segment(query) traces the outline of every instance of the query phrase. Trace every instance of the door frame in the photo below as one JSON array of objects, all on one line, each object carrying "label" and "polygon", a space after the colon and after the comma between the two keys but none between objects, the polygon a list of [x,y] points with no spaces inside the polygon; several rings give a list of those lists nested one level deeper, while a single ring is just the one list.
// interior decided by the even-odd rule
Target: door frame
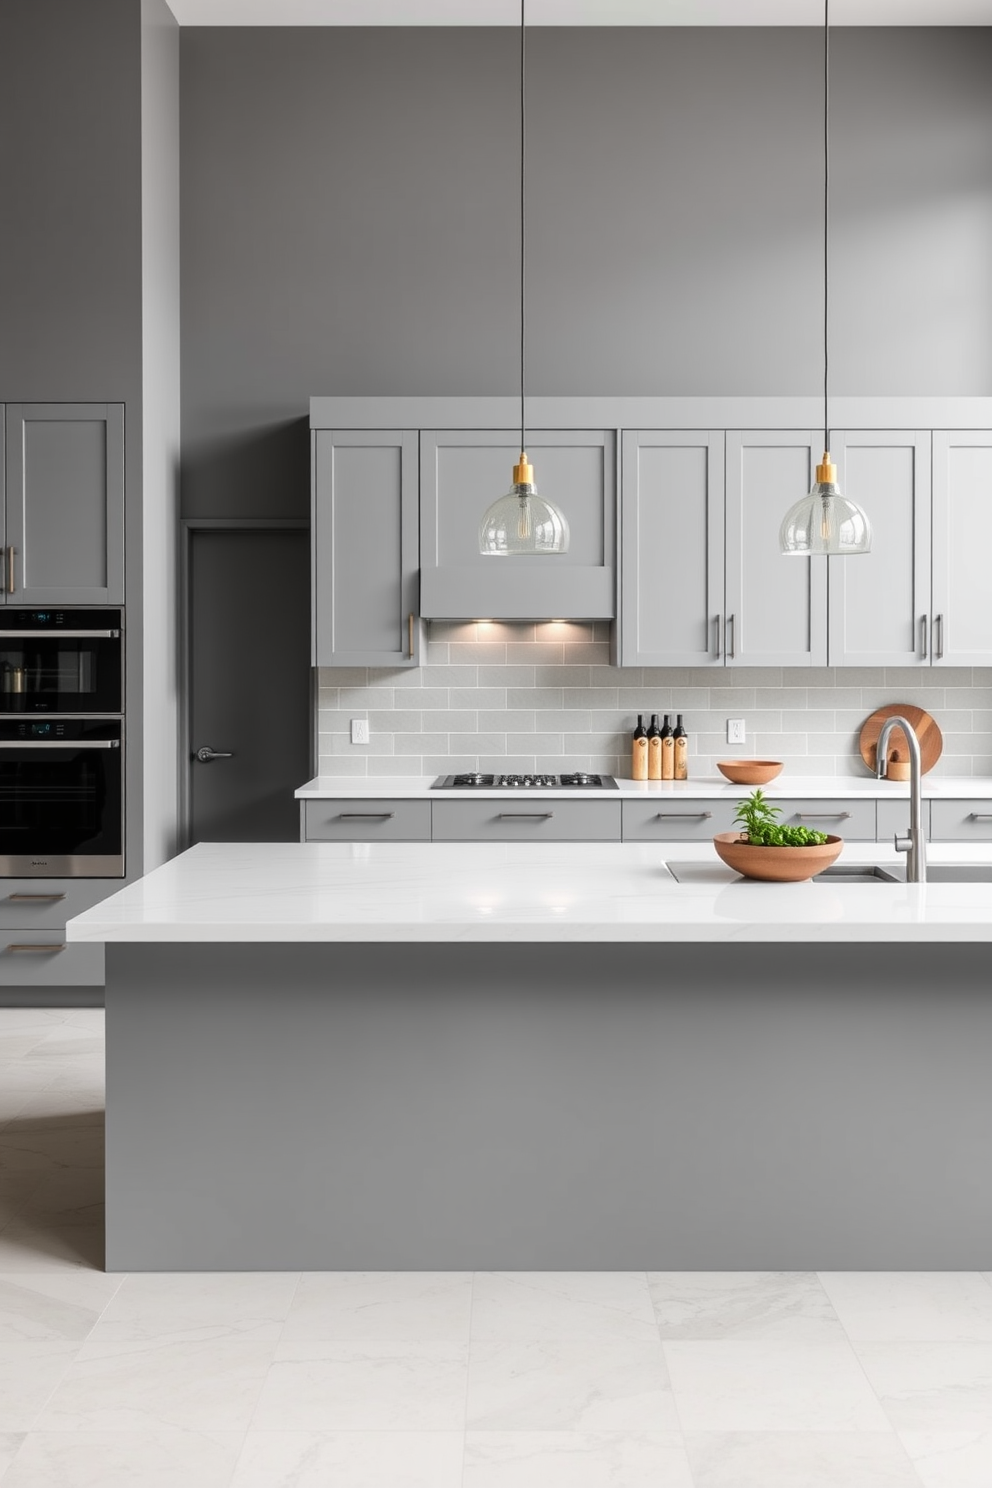
[{"label": "door frame", "polygon": [[[191,845],[191,745],[190,738],[191,708],[190,687],[192,675],[191,572],[191,552],[194,533],[206,531],[233,532],[253,532],[310,529],[309,518],[239,518],[190,517],[179,519],[179,590],[178,703],[177,716],[179,773],[178,796],[177,851],[183,851]],[[315,717],[314,702],[315,670],[311,667],[311,720]],[[311,752],[313,743],[311,726]]]}]

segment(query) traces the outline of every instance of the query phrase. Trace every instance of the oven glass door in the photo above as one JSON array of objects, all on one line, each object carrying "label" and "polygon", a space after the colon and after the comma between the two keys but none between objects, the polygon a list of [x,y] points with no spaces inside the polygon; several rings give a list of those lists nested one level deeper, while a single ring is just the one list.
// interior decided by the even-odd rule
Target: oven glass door
[{"label": "oven glass door", "polygon": [[120,722],[31,721],[0,723],[0,872],[10,876],[123,876],[123,752]]},{"label": "oven glass door", "polygon": [[[119,612],[18,612],[14,615],[0,611],[0,714],[71,714],[118,713],[122,711],[122,644]],[[67,624],[46,629],[44,620],[57,614]],[[30,622],[37,616],[42,618],[34,627]]]}]

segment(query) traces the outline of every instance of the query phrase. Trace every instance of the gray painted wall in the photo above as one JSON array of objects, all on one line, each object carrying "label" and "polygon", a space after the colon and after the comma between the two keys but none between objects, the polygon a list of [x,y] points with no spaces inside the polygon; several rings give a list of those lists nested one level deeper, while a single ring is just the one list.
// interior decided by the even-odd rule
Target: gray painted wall
[{"label": "gray painted wall", "polygon": [[[445,30],[185,28],[181,34],[184,506],[186,514],[306,513],[308,484],[307,400],[311,394],[511,393],[517,384],[518,196],[517,34],[510,28]],[[816,392],[821,382],[822,37],[816,29],[552,29],[532,31],[528,45],[528,186],[529,386],[534,393],[771,394]],[[835,391],[856,394],[986,394],[992,391],[992,282],[992,37],[986,30],[838,30],[832,39],[832,357]]]}]

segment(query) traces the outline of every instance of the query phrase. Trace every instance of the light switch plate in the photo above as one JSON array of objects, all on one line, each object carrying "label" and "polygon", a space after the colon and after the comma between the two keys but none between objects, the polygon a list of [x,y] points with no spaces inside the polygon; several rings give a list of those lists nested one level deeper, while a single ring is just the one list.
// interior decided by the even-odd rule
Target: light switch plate
[{"label": "light switch plate", "polygon": [[369,723],[368,719],[351,719],[351,742],[354,744],[369,744],[370,740],[369,727]]},{"label": "light switch plate", "polygon": [[731,744],[743,744],[746,740],[745,720],[742,718],[727,719],[727,742]]}]

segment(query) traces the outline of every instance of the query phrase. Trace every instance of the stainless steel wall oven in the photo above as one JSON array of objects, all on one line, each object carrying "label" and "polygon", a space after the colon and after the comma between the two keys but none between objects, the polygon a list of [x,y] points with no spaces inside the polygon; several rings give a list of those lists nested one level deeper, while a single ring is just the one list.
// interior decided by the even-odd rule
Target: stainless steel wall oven
[{"label": "stainless steel wall oven", "polygon": [[123,719],[0,719],[0,875],[14,877],[121,877],[124,873],[124,746]]},{"label": "stainless steel wall oven", "polygon": [[123,712],[123,617],[120,608],[104,609],[51,608],[42,610],[5,607],[0,610],[0,714],[119,714]]}]

